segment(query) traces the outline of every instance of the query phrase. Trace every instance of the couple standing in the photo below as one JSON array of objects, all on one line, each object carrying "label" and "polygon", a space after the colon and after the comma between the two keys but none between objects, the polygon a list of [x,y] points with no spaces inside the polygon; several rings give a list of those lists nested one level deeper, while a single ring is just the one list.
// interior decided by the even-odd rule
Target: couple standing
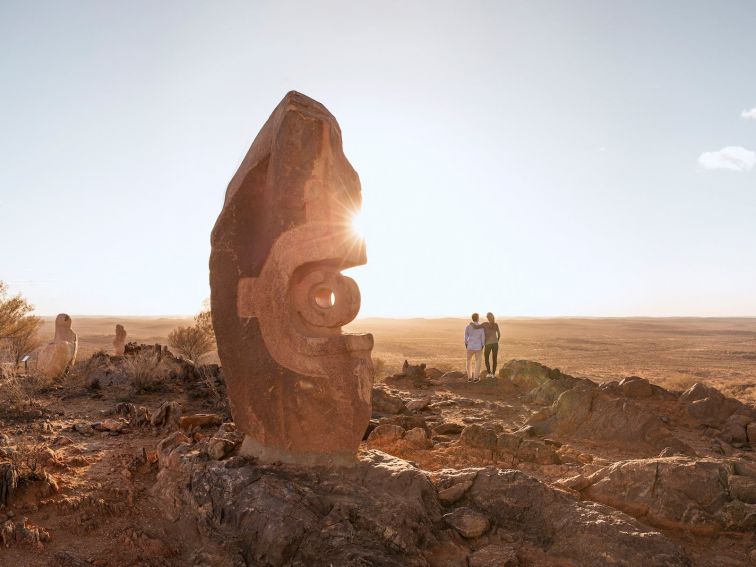
[{"label": "couple standing", "polygon": [[[486,316],[488,321],[479,325],[479,313],[473,313],[471,317],[472,321],[467,326],[465,330],[466,364],[467,382],[480,381],[480,369],[482,354],[485,350],[486,378],[493,378],[496,372],[498,353],[498,344],[500,337],[500,331],[493,314],[489,312]],[[493,366],[491,366],[489,359],[493,353]]]}]

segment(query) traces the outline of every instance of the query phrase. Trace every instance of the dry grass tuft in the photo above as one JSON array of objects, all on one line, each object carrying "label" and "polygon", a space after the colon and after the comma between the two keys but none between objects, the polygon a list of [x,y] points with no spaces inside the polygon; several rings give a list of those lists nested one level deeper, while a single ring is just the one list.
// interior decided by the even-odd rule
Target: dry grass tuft
[{"label": "dry grass tuft", "polygon": [[125,357],[122,365],[122,369],[130,379],[131,385],[135,393],[146,392],[160,391],[164,389],[167,381],[172,375],[176,375],[178,367],[175,363],[150,352],[141,352],[136,355]]}]

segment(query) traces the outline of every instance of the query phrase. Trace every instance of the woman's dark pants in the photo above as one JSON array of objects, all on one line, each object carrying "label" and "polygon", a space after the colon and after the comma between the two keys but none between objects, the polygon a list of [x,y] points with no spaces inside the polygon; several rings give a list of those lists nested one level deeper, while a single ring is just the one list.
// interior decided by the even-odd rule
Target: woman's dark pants
[{"label": "woman's dark pants", "polygon": [[[484,348],[485,362],[487,373],[491,373],[496,374],[498,353],[498,343],[494,343],[492,344],[486,344]],[[493,352],[493,371],[491,370],[491,366],[489,361],[489,357]]]}]

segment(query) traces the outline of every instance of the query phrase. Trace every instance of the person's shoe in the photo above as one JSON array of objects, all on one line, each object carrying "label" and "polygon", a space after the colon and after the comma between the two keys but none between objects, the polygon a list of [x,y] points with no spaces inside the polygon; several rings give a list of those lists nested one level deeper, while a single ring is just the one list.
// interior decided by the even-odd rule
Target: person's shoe
[{"label": "person's shoe", "polygon": [[476,382],[480,382],[481,380],[480,376],[476,376],[478,377],[475,377],[473,381]]}]

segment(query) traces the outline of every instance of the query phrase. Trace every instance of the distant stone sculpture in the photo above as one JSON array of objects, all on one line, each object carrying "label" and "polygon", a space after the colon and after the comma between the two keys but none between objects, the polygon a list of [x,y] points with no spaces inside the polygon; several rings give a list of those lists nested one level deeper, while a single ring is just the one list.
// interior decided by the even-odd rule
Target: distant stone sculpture
[{"label": "distant stone sculpture", "polygon": [[357,284],[339,271],[366,263],[365,243],[351,230],[351,220],[361,206],[360,180],[344,155],[339,124],[323,105],[301,94],[292,91],[285,96],[261,130],[227,189],[224,206],[213,229],[210,273],[212,317],[234,421],[245,436],[242,452],[265,461],[281,461],[308,464],[351,461],[369,422],[373,373],[371,357],[373,338],[370,334],[341,334],[341,327],[354,319],[360,307],[360,294]]},{"label": "distant stone sculpture", "polygon": [[113,342],[114,350],[114,354],[117,356],[122,356],[125,354],[125,350],[126,338],[127,334],[124,327],[118,323],[115,328],[115,332],[116,336]]},{"label": "distant stone sculpture", "polygon": [[66,373],[73,365],[75,361],[78,345],[77,335],[71,329],[72,321],[69,315],[62,313],[56,317],[55,326],[55,333],[53,341],[47,344],[39,353],[37,365],[38,371],[43,375],[52,378],[56,378]]}]

